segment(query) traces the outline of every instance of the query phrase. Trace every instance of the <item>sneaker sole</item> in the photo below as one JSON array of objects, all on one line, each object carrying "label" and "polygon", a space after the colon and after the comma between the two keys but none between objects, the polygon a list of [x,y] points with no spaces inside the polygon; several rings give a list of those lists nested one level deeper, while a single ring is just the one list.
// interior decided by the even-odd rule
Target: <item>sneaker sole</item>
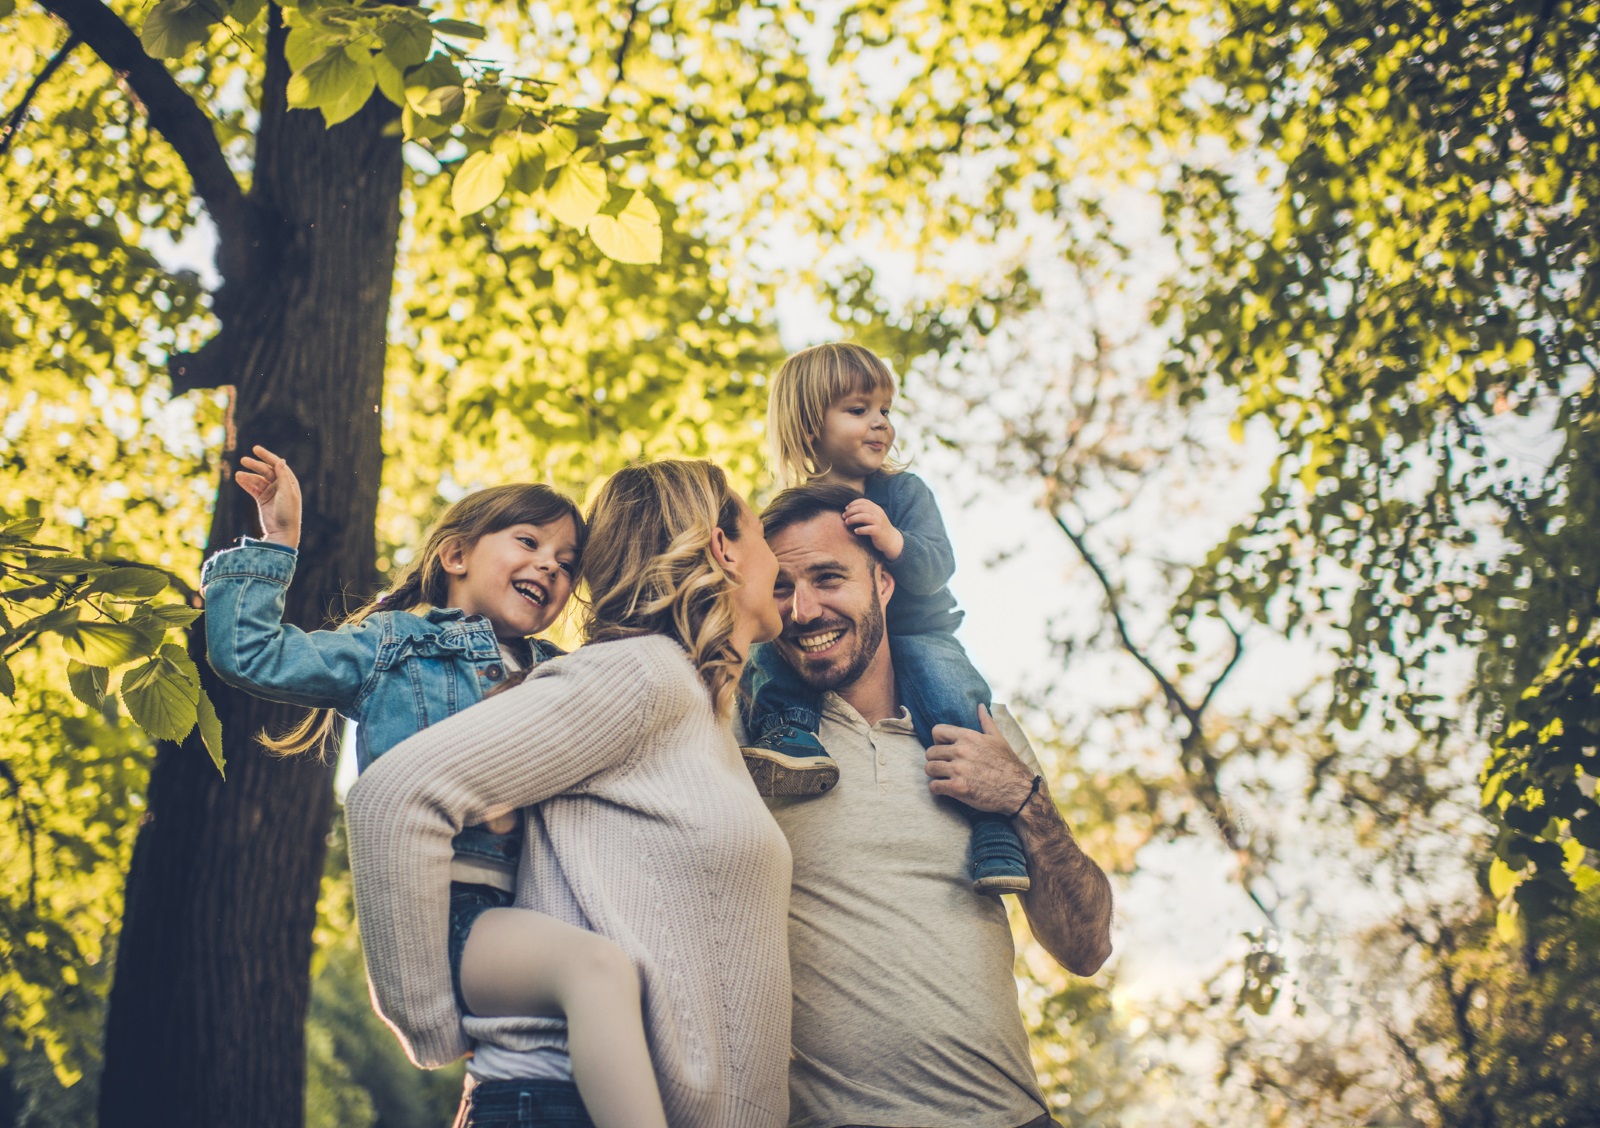
[{"label": "sneaker sole", "polygon": [[1031,879],[1026,875],[996,875],[978,879],[973,882],[973,889],[980,894],[999,896],[1008,893],[1019,894],[1028,892],[1031,888]]},{"label": "sneaker sole", "polygon": [[741,753],[747,761],[765,761],[787,770],[802,772],[814,771],[824,767],[833,769],[837,775],[836,763],[826,754],[816,754],[805,756],[795,756],[760,746],[746,746],[741,748]]},{"label": "sneaker sole", "polygon": [[[746,755],[745,762],[760,795],[767,797],[791,797],[817,795],[829,791],[836,785],[839,775],[837,766],[830,760],[819,758],[782,762],[764,749],[761,756]],[[789,757],[783,757],[782,761],[791,761]]]}]

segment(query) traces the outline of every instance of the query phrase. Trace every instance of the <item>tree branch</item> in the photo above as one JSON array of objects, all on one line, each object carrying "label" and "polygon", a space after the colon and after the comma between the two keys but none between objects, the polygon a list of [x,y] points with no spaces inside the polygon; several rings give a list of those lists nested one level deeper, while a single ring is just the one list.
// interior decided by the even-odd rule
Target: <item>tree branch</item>
[{"label": "tree branch", "polygon": [[1045,507],[1099,582],[1122,649],[1136,660],[1155,681],[1166,700],[1169,713],[1184,718],[1189,730],[1179,737],[1180,767],[1191,794],[1211,819],[1225,846],[1234,852],[1240,863],[1240,886],[1273,929],[1278,927],[1274,908],[1263,901],[1253,886],[1252,870],[1264,877],[1265,865],[1246,842],[1246,833],[1223,799],[1218,778],[1220,765],[1202,729],[1203,716],[1216,692],[1239,662],[1243,648],[1242,634],[1224,615],[1218,614],[1233,637],[1233,652],[1223,669],[1211,683],[1199,706],[1191,705],[1178,688],[1133,641],[1121,609],[1121,599],[1108,573],[1088,546],[1085,535],[1072,529],[1053,503]]},{"label": "tree branch", "polygon": [[28,845],[29,861],[28,900],[29,910],[37,911],[37,828],[22,792],[21,783],[7,762],[0,759],[0,780],[4,780],[12,792],[18,818],[23,828]]},{"label": "tree branch", "polygon": [[1166,677],[1131,639],[1114,586],[1095,555],[1090,551],[1083,536],[1072,529],[1052,505],[1050,512],[1053,519],[1097,578],[1105,594],[1107,607],[1124,650],[1143,666],[1157,683],[1172,710],[1182,716],[1190,725],[1192,731],[1199,731],[1200,715],[1183,697],[1175,685]]},{"label": "tree branch", "polygon": [[605,100],[609,102],[611,94],[623,81],[625,60],[632,44],[633,30],[639,14],[640,0],[631,0],[622,36],[614,57],[615,74]]},{"label": "tree branch", "polygon": [[1204,714],[1218,690],[1231,673],[1242,656],[1243,646],[1242,634],[1221,611],[1220,606],[1217,611],[1217,617],[1229,631],[1233,640],[1232,654],[1224,667],[1208,688],[1196,710],[1197,715]]},{"label": "tree branch", "polygon": [[70,54],[82,41],[78,35],[73,33],[34,79],[22,96],[18,104],[0,126],[0,158],[8,153],[16,133],[24,121],[33,99]]},{"label": "tree branch", "polygon": [[[39,0],[46,9],[65,23],[74,36],[86,43],[113,70],[142,105],[148,121],[176,151],[188,171],[196,194],[201,198],[218,229],[222,245],[248,246],[251,236],[250,205],[226,161],[209,116],[174,79],[163,63],[147,54],[136,34],[101,0]],[[228,255],[219,255],[219,267],[227,279]]]},{"label": "tree branch", "polygon": [[1438,1111],[1445,1110],[1442,1097],[1430,1073],[1415,1048],[1407,1041],[1385,1020],[1381,1024],[1385,1034],[1405,1060],[1413,1075],[1420,1083],[1430,1104]]}]

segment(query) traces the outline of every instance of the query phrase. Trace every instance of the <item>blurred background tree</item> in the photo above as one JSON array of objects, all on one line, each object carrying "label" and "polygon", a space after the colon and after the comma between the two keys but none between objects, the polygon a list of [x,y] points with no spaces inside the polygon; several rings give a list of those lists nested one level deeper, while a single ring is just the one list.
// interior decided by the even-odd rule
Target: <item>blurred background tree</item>
[{"label": "blurred background tree", "polygon": [[[1010,603],[1008,616],[1049,618],[1050,659],[1005,689],[1032,705],[1068,816],[1125,892],[1124,954],[1093,982],[1066,981],[1028,949],[1018,962],[1041,1071],[1064,1123],[1097,1124],[1560,1124],[1594,1120],[1595,837],[1595,247],[1596,14],[1581,4],[1190,3],[465,5],[437,17],[478,21],[488,36],[469,59],[449,31],[392,86],[382,28],[328,38],[342,7],[158,4],[168,39],[129,43],[143,9],[0,0],[1,345],[6,353],[0,510],[39,508],[47,539],[89,559],[135,558],[194,581],[203,551],[251,528],[223,466],[240,443],[280,443],[309,481],[308,548],[327,568],[298,582],[306,624],[381,584],[443,502],[488,481],[541,476],[579,493],[628,457],[705,454],[762,490],[763,378],[789,344],[850,333],[888,354],[905,377],[909,438],[946,497],[1037,501],[1038,521],[995,554],[1061,569],[1061,602]],[[413,1072],[367,1009],[337,832],[327,855],[331,768],[260,758],[249,736],[278,715],[217,692],[229,743],[225,785],[195,742],[155,750],[115,705],[92,710],[61,693],[63,662],[51,643],[16,664],[18,718],[4,742],[4,1010],[0,1106],[17,1124],[84,1123],[96,1103],[111,953],[123,928],[103,1091],[110,1123],[138,1094],[246,1122],[401,1123],[446,1116],[455,1082]],[[643,194],[663,221],[659,265],[620,264],[551,200],[590,162],[610,179],[596,216]],[[1233,932],[1181,985],[1139,987],[1138,949],[1215,904]],[[643,138],[650,151],[605,149],[595,118],[563,118],[596,161],[522,149],[508,107],[543,115],[555,101],[609,117],[604,138]],[[251,258],[236,234],[262,204],[289,218],[271,233],[296,269]],[[122,885],[140,822],[166,850]],[[338,70],[329,83],[288,111],[291,77]],[[342,201],[388,229],[358,232],[333,223]],[[203,112],[172,140],[173,91]],[[299,265],[350,260],[366,281]],[[250,390],[253,356],[279,365]],[[270,991],[271,1033],[249,1004]]]}]

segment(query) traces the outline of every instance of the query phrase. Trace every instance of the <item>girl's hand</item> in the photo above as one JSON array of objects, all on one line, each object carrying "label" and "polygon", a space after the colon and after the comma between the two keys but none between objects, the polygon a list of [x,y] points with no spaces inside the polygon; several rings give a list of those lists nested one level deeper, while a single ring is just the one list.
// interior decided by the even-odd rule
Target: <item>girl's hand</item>
[{"label": "girl's hand", "polygon": [[890,521],[881,506],[865,498],[858,498],[849,504],[843,514],[844,520],[853,533],[867,537],[880,552],[891,562],[898,559],[904,547],[904,536]]},{"label": "girl's hand", "polygon": [[235,474],[235,480],[256,501],[264,540],[298,549],[301,529],[301,491],[296,477],[284,459],[261,446],[252,447],[256,457],[244,456],[240,460],[242,469]]},{"label": "girl's hand", "polygon": [[518,811],[485,820],[484,827],[492,833],[504,835],[515,831],[518,826]]}]

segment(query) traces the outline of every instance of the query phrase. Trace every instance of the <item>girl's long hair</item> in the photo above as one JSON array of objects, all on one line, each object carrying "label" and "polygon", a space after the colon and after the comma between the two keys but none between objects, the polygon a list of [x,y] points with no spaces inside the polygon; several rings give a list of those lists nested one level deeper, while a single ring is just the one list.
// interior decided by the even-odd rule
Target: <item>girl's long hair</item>
[{"label": "girl's long hair", "polygon": [[706,461],[665,460],[625,467],[607,481],[591,507],[584,573],[589,593],[582,623],[585,642],[598,642],[655,633],[666,634],[684,647],[707,687],[715,712],[724,717],[730,714],[744,660],[729,642],[737,619],[732,597],[739,584],[716,560],[711,547],[713,529],[720,528],[729,540],[739,539],[741,506],[722,469]]},{"label": "girl's long hair", "polygon": [[[884,391],[892,397],[896,390],[895,378],[883,360],[862,345],[844,342],[815,345],[787,358],[772,379],[769,390],[768,431],[774,465],[781,484],[786,487],[800,486],[829,470],[817,448],[828,408],[848,395]],[[892,474],[902,471],[902,464],[887,459],[879,473]]]},{"label": "girl's long hair", "polygon": [[[377,611],[404,611],[422,607],[447,607],[449,575],[441,563],[441,552],[455,543],[469,549],[482,537],[519,524],[546,525],[565,517],[573,520],[578,554],[574,563],[575,579],[581,565],[587,526],[575,502],[544,484],[509,484],[475,491],[450,506],[430,529],[420,552],[396,577],[392,588],[348,614],[340,623],[358,623]],[[336,716],[334,709],[311,710],[296,725],[275,738],[264,731],[258,737],[267,750],[285,757],[314,749],[321,755],[334,731]]]}]

